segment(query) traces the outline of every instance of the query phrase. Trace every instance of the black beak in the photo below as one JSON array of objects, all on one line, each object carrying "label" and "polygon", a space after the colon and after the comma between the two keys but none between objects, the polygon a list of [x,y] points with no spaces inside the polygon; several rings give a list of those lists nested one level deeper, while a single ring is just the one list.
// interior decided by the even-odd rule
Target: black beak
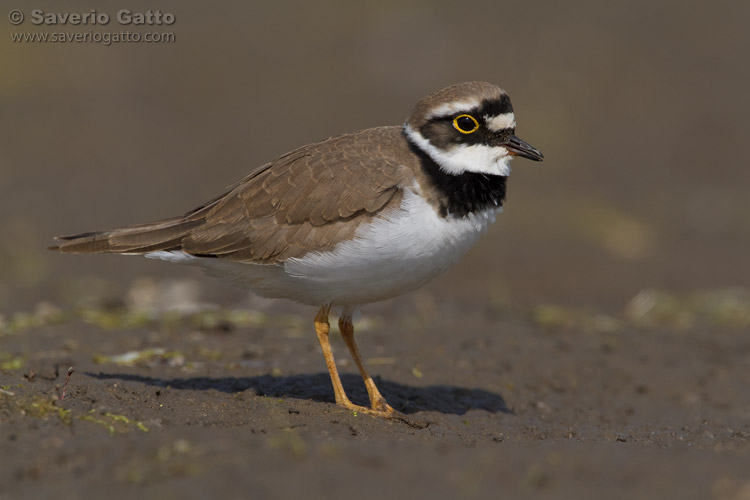
[{"label": "black beak", "polygon": [[543,161],[543,154],[537,149],[514,135],[512,135],[501,144],[508,150],[509,154],[522,157],[536,161]]}]

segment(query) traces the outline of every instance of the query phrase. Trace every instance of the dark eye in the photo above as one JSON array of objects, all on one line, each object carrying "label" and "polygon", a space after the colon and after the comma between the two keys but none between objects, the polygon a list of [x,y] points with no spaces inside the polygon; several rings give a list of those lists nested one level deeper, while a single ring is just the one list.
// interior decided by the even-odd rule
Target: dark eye
[{"label": "dark eye", "polygon": [[479,129],[479,124],[477,120],[471,115],[464,114],[456,117],[453,121],[454,126],[460,133],[465,134],[470,134],[474,132]]}]

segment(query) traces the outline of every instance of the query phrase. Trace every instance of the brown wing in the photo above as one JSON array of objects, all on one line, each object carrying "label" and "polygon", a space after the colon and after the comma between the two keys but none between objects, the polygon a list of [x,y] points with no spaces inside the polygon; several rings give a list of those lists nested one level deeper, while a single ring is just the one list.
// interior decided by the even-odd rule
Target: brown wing
[{"label": "brown wing", "polygon": [[182,250],[193,255],[217,257],[230,260],[264,263],[276,263],[314,251],[330,250],[338,242],[351,238],[359,225],[375,216],[380,210],[401,204],[402,187],[412,183],[413,173],[403,166],[408,150],[398,127],[382,127],[330,139],[300,148],[257,170],[232,186],[228,192],[181,217],[150,224],[60,238],[61,243],[55,248],[63,252],[84,253],[114,252],[119,253],[145,253],[160,250]]}]

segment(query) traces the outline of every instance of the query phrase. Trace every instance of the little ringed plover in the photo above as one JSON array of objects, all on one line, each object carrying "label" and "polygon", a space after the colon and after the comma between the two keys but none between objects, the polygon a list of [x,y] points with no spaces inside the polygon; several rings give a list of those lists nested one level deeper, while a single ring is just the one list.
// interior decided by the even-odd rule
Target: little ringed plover
[{"label": "little ringed plover", "polygon": [[[353,336],[352,312],[359,306],[412,291],[448,269],[466,253],[502,209],[511,160],[515,155],[541,162],[543,153],[515,136],[516,121],[508,94],[492,83],[470,82],[446,87],[419,100],[402,126],[383,126],[331,138],[293,150],[249,173],[219,196],[181,216],[150,223],[60,237],[52,249],[67,253],[120,253],[200,266],[217,276],[237,281],[264,297],[285,298],[319,307],[314,324],[331,379],[337,405],[388,418],[396,413],[380,393],[364,365]],[[340,380],[329,342],[329,311],[332,306],[344,307],[338,326],[364,381],[372,407],[357,406],[348,399]]]}]

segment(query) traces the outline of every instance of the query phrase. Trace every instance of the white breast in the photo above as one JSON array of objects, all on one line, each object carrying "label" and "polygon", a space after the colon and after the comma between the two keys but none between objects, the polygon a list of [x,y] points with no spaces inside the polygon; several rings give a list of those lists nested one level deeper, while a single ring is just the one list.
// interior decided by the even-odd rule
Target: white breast
[{"label": "white breast", "polygon": [[400,208],[375,218],[372,223],[361,226],[353,239],[338,244],[332,251],[307,253],[304,257],[290,259],[282,265],[262,265],[223,261],[219,259],[194,257],[181,252],[153,252],[147,257],[195,264],[207,268],[210,272],[248,285],[259,294],[270,297],[282,297],[313,305],[331,304],[342,305],[355,305],[378,301],[413,290],[445,271],[463,256],[487,228],[501,208],[489,210],[462,218],[440,218],[432,207],[418,193],[416,184],[412,189],[406,189]]}]

